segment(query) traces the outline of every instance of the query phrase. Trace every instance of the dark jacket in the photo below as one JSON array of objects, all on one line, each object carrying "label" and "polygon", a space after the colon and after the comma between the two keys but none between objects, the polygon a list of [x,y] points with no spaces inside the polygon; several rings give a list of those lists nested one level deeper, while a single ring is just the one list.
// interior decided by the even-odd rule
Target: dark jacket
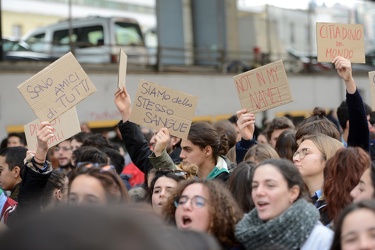
[{"label": "dark jacket", "polygon": [[246,140],[242,138],[241,139],[240,141],[236,143],[235,148],[236,146],[236,160],[237,164],[238,164],[243,161],[243,159],[248,150],[253,146],[257,144],[257,142],[255,139],[247,140]]},{"label": "dark jacket", "polygon": [[18,205],[16,209],[9,215],[8,222],[8,226],[10,227],[17,223],[18,221],[22,222],[22,219],[35,213],[39,213],[41,208],[41,198],[43,194],[44,190],[52,171],[52,164],[48,162],[44,162],[44,170],[40,170],[35,164],[33,158],[28,160],[22,169],[21,174],[22,181],[21,181],[19,189],[18,201]]},{"label": "dark jacket", "polygon": [[349,131],[347,145],[353,147],[357,146],[363,148],[368,153],[370,149],[370,141],[368,124],[366,112],[362,98],[357,88],[356,93],[352,94],[346,93],[346,100],[348,108],[349,124]]},{"label": "dark jacket", "polygon": [[[130,156],[132,161],[143,173],[147,174],[149,170],[153,168],[151,163],[148,158],[152,153],[152,152],[140,129],[138,125],[132,122],[128,121],[124,122],[120,121],[118,124],[118,127],[122,136],[125,146]],[[178,163],[181,161],[179,157],[180,148],[176,148],[170,155],[172,158],[173,162]]]}]

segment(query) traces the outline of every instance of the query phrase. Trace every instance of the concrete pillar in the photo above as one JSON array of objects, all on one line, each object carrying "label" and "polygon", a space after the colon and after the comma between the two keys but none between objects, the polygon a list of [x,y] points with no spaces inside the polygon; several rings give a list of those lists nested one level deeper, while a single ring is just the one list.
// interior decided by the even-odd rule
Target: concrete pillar
[{"label": "concrete pillar", "polygon": [[192,29],[191,0],[157,0],[156,3],[157,28],[158,40],[158,45],[162,50],[161,55],[162,53],[161,63],[165,64],[188,65],[192,63],[192,50],[193,46]]},{"label": "concrete pillar", "polygon": [[189,65],[193,63],[203,65],[213,65],[220,64],[223,55],[226,56],[228,51],[238,51],[239,47],[238,34],[238,27],[237,8],[236,1],[228,0],[156,0],[157,29],[158,37],[158,43],[162,51],[162,64],[180,64]]},{"label": "concrete pillar", "polygon": [[198,55],[195,61],[197,64],[210,65],[217,63],[221,57],[226,55],[228,50],[238,50],[238,36],[237,13],[236,1],[226,0],[192,0],[193,25],[194,39],[194,43],[196,50],[195,54]]}]

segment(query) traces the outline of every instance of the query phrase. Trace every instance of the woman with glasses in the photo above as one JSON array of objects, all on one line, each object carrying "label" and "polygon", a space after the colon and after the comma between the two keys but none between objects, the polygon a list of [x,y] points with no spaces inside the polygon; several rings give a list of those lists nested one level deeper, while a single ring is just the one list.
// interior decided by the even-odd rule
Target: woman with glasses
[{"label": "woman with glasses", "polygon": [[227,188],[220,182],[216,180],[198,180],[193,179],[180,182],[175,191],[173,196],[169,198],[164,208],[163,213],[164,217],[168,223],[176,225],[179,230],[191,230],[209,233],[215,237],[225,249],[242,249],[236,240],[234,234],[235,225],[241,218],[243,214],[241,210]]},{"label": "woman with glasses", "polygon": [[115,205],[125,203],[130,200],[125,186],[120,177],[116,172],[115,168],[111,165],[90,163],[85,162],[83,163],[77,163],[77,167],[71,174],[69,180],[69,186],[68,203],[74,205]]},{"label": "woman with glasses", "polygon": [[336,152],[338,150],[343,147],[342,143],[336,139],[323,134],[314,134],[312,135],[308,135],[303,137],[298,149],[294,154],[293,159],[294,164],[299,171],[306,186],[307,186],[309,195],[316,207],[321,213],[321,220],[324,225],[326,225],[330,223],[326,208],[326,204],[322,189],[324,181],[324,168],[327,162]]},{"label": "woman with glasses", "polygon": [[350,194],[353,199],[353,202],[358,202],[362,200],[369,199],[375,199],[375,162],[373,161],[370,166],[370,167],[365,170],[361,177],[359,182],[351,192]]},{"label": "woman with glasses", "polygon": [[328,249],[332,241],[333,233],[330,229],[322,225],[319,221],[319,213],[314,206],[307,201],[303,196],[304,184],[301,176],[296,167],[289,160],[283,159],[269,159],[256,166],[251,182],[252,188],[251,195],[256,208],[244,215],[242,219],[236,226],[235,235],[239,242],[247,249],[290,249],[313,250],[321,250]]}]

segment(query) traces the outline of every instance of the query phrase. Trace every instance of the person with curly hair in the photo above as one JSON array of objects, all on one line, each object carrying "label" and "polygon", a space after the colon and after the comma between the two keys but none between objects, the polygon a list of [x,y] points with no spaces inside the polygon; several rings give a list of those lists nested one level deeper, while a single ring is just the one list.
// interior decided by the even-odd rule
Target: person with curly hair
[{"label": "person with curly hair", "polygon": [[180,182],[175,191],[174,195],[169,198],[163,210],[163,215],[167,223],[176,225],[179,230],[191,230],[208,233],[212,235],[217,239],[224,249],[241,248],[235,237],[234,232],[236,223],[242,218],[243,213],[229,191],[222,182],[215,180],[195,180],[193,179]]},{"label": "person with curly hair", "polygon": [[343,208],[352,203],[352,199],[350,195],[351,190],[354,188],[359,181],[361,176],[367,168],[369,168],[371,161],[369,154],[359,147],[346,147],[338,150],[335,155],[328,160],[324,169],[324,177],[323,192],[327,205],[327,211],[331,223],[335,223],[336,219]]}]

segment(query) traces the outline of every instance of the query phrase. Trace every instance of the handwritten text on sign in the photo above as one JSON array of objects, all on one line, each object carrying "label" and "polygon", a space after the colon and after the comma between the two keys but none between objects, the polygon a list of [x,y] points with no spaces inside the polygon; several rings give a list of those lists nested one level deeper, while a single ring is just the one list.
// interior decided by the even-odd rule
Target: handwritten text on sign
[{"label": "handwritten text on sign", "polygon": [[198,98],[191,95],[168,88],[158,84],[142,80],[141,79],[137,92],[132,109],[130,120],[138,124],[147,126],[155,129],[159,129],[165,127],[169,129],[171,135],[186,139],[190,128],[197,104]]},{"label": "handwritten text on sign", "polygon": [[[67,139],[81,131],[80,126],[80,121],[79,123],[77,112],[75,106],[62,115],[50,122],[51,126],[55,129],[54,135],[48,142],[48,146],[49,148]],[[39,129],[40,124],[40,120],[37,119],[25,125],[24,128],[27,143],[29,150],[35,151],[37,147],[37,133]]]},{"label": "handwritten text on sign", "polygon": [[70,52],[65,55],[17,87],[37,116],[41,121],[51,121],[65,112],[96,91],[95,87],[92,83],[89,78],[73,55]]},{"label": "handwritten text on sign", "polygon": [[354,63],[365,63],[364,32],[363,25],[359,24],[348,24],[326,23],[319,23],[319,21],[316,25],[317,46],[318,52],[318,61],[323,62],[330,62],[337,56],[341,56],[349,60]]},{"label": "handwritten text on sign", "polygon": [[242,108],[246,109],[250,112],[254,113],[266,110],[289,103],[293,101],[285,70],[282,61],[280,60],[235,76],[234,77],[235,86],[239,97]]}]

